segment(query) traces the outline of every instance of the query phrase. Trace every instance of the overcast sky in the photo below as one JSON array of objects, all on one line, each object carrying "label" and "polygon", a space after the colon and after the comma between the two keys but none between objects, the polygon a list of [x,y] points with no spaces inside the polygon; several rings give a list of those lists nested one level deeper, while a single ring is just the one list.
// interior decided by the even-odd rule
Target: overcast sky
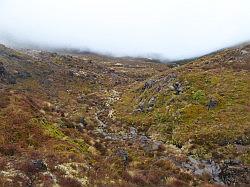
[{"label": "overcast sky", "polygon": [[128,55],[132,56],[143,55],[159,55],[165,58],[176,59],[191,57],[204,54],[218,49],[246,41],[250,41],[250,0],[0,0],[0,42],[4,43],[10,36],[15,40],[19,42],[24,42],[56,47],[72,47],[84,49],[87,48],[98,52],[109,53],[116,55]]}]

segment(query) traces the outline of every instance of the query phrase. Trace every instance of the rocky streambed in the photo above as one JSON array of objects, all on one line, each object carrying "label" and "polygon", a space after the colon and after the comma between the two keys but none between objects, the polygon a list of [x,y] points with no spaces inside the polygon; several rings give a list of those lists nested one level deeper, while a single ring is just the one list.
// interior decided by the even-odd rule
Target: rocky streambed
[{"label": "rocky streambed", "polygon": [[[238,180],[245,180],[244,182],[250,181],[248,174],[250,169],[246,167],[242,167],[241,163],[234,160],[229,160],[221,162],[217,162],[213,160],[203,160],[198,158],[193,155],[185,155],[182,149],[175,146],[171,144],[165,144],[164,142],[158,141],[153,139],[144,132],[139,132],[137,128],[133,126],[127,127],[122,126],[116,127],[120,130],[116,131],[111,130],[113,125],[118,121],[114,121],[110,115],[110,111],[114,110],[110,107],[112,103],[108,103],[106,108],[101,110],[97,110],[95,118],[98,125],[99,126],[95,129],[95,133],[101,135],[106,140],[110,141],[111,143],[116,144],[119,142],[125,142],[123,141],[131,142],[131,148],[135,144],[139,145],[143,149],[145,153],[154,153],[158,151],[163,151],[164,154],[157,159],[164,159],[172,161],[178,167],[189,172],[198,177],[207,175],[213,183],[224,185],[229,184],[237,184]],[[128,152],[126,151],[126,147],[117,147],[117,155],[121,157],[124,161],[125,165],[128,164],[129,156]],[[175,152],[182,155],[186,159],[180,160],[171,154],[171,157],[168,151],[170,147]],[[108,102],[119,100],[112,98],[107,98]]]}]

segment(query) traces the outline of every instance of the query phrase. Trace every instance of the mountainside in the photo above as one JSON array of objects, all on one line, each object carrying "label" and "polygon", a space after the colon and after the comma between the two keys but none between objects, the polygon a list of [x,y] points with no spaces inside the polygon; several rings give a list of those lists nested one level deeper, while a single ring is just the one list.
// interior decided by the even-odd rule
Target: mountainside
[{"label": "mountainside", "polygon": [[0,186],[183,186],[250,185],[250,49],[250,45],[246,45],[223,50],[191,61],[179,66],[171,66],[140,58],[116,58],[94,54],[62,54],[32,50],[16,50],[0,45]]}]

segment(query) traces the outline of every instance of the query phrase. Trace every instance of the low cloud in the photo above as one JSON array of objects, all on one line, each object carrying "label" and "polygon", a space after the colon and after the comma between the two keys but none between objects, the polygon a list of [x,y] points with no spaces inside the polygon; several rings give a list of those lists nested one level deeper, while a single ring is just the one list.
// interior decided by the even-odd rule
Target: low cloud
[{"label": "low cloud", "polygon": [[0,42],[15,45],[37,46],[77,48],[82,50],[87,49],[98,52],[112,54],[116,56],[155,56],[163,58],[177,59],[188,58],[201,55],[225,47],[249,40],[250,38],[250,2],[247,0],[191,0],[187,1],[183,0],[118,0],[48,0],[0,0]]}]

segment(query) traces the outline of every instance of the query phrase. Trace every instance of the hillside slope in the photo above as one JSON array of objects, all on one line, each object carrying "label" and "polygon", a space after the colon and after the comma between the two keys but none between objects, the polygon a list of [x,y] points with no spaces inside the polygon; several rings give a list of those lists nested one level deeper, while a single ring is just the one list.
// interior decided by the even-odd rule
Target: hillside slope
[{"label": "hillside slope", "polygon": [[92,54],[63,55],[43,51],[27,50],[16,50],[0,45],[0,182],[1,186],[107,186],[192,186],[214,184],[250,184],[249,167],[250,157],[249,153],[250,119],[249,111],[250,75],[250,47],[246,45],[242,48],[227,49],[217,53],[197,59],[179,67],[171,67],[167,65],[150,62],[145,59],[123,58],[114,58]]}]

